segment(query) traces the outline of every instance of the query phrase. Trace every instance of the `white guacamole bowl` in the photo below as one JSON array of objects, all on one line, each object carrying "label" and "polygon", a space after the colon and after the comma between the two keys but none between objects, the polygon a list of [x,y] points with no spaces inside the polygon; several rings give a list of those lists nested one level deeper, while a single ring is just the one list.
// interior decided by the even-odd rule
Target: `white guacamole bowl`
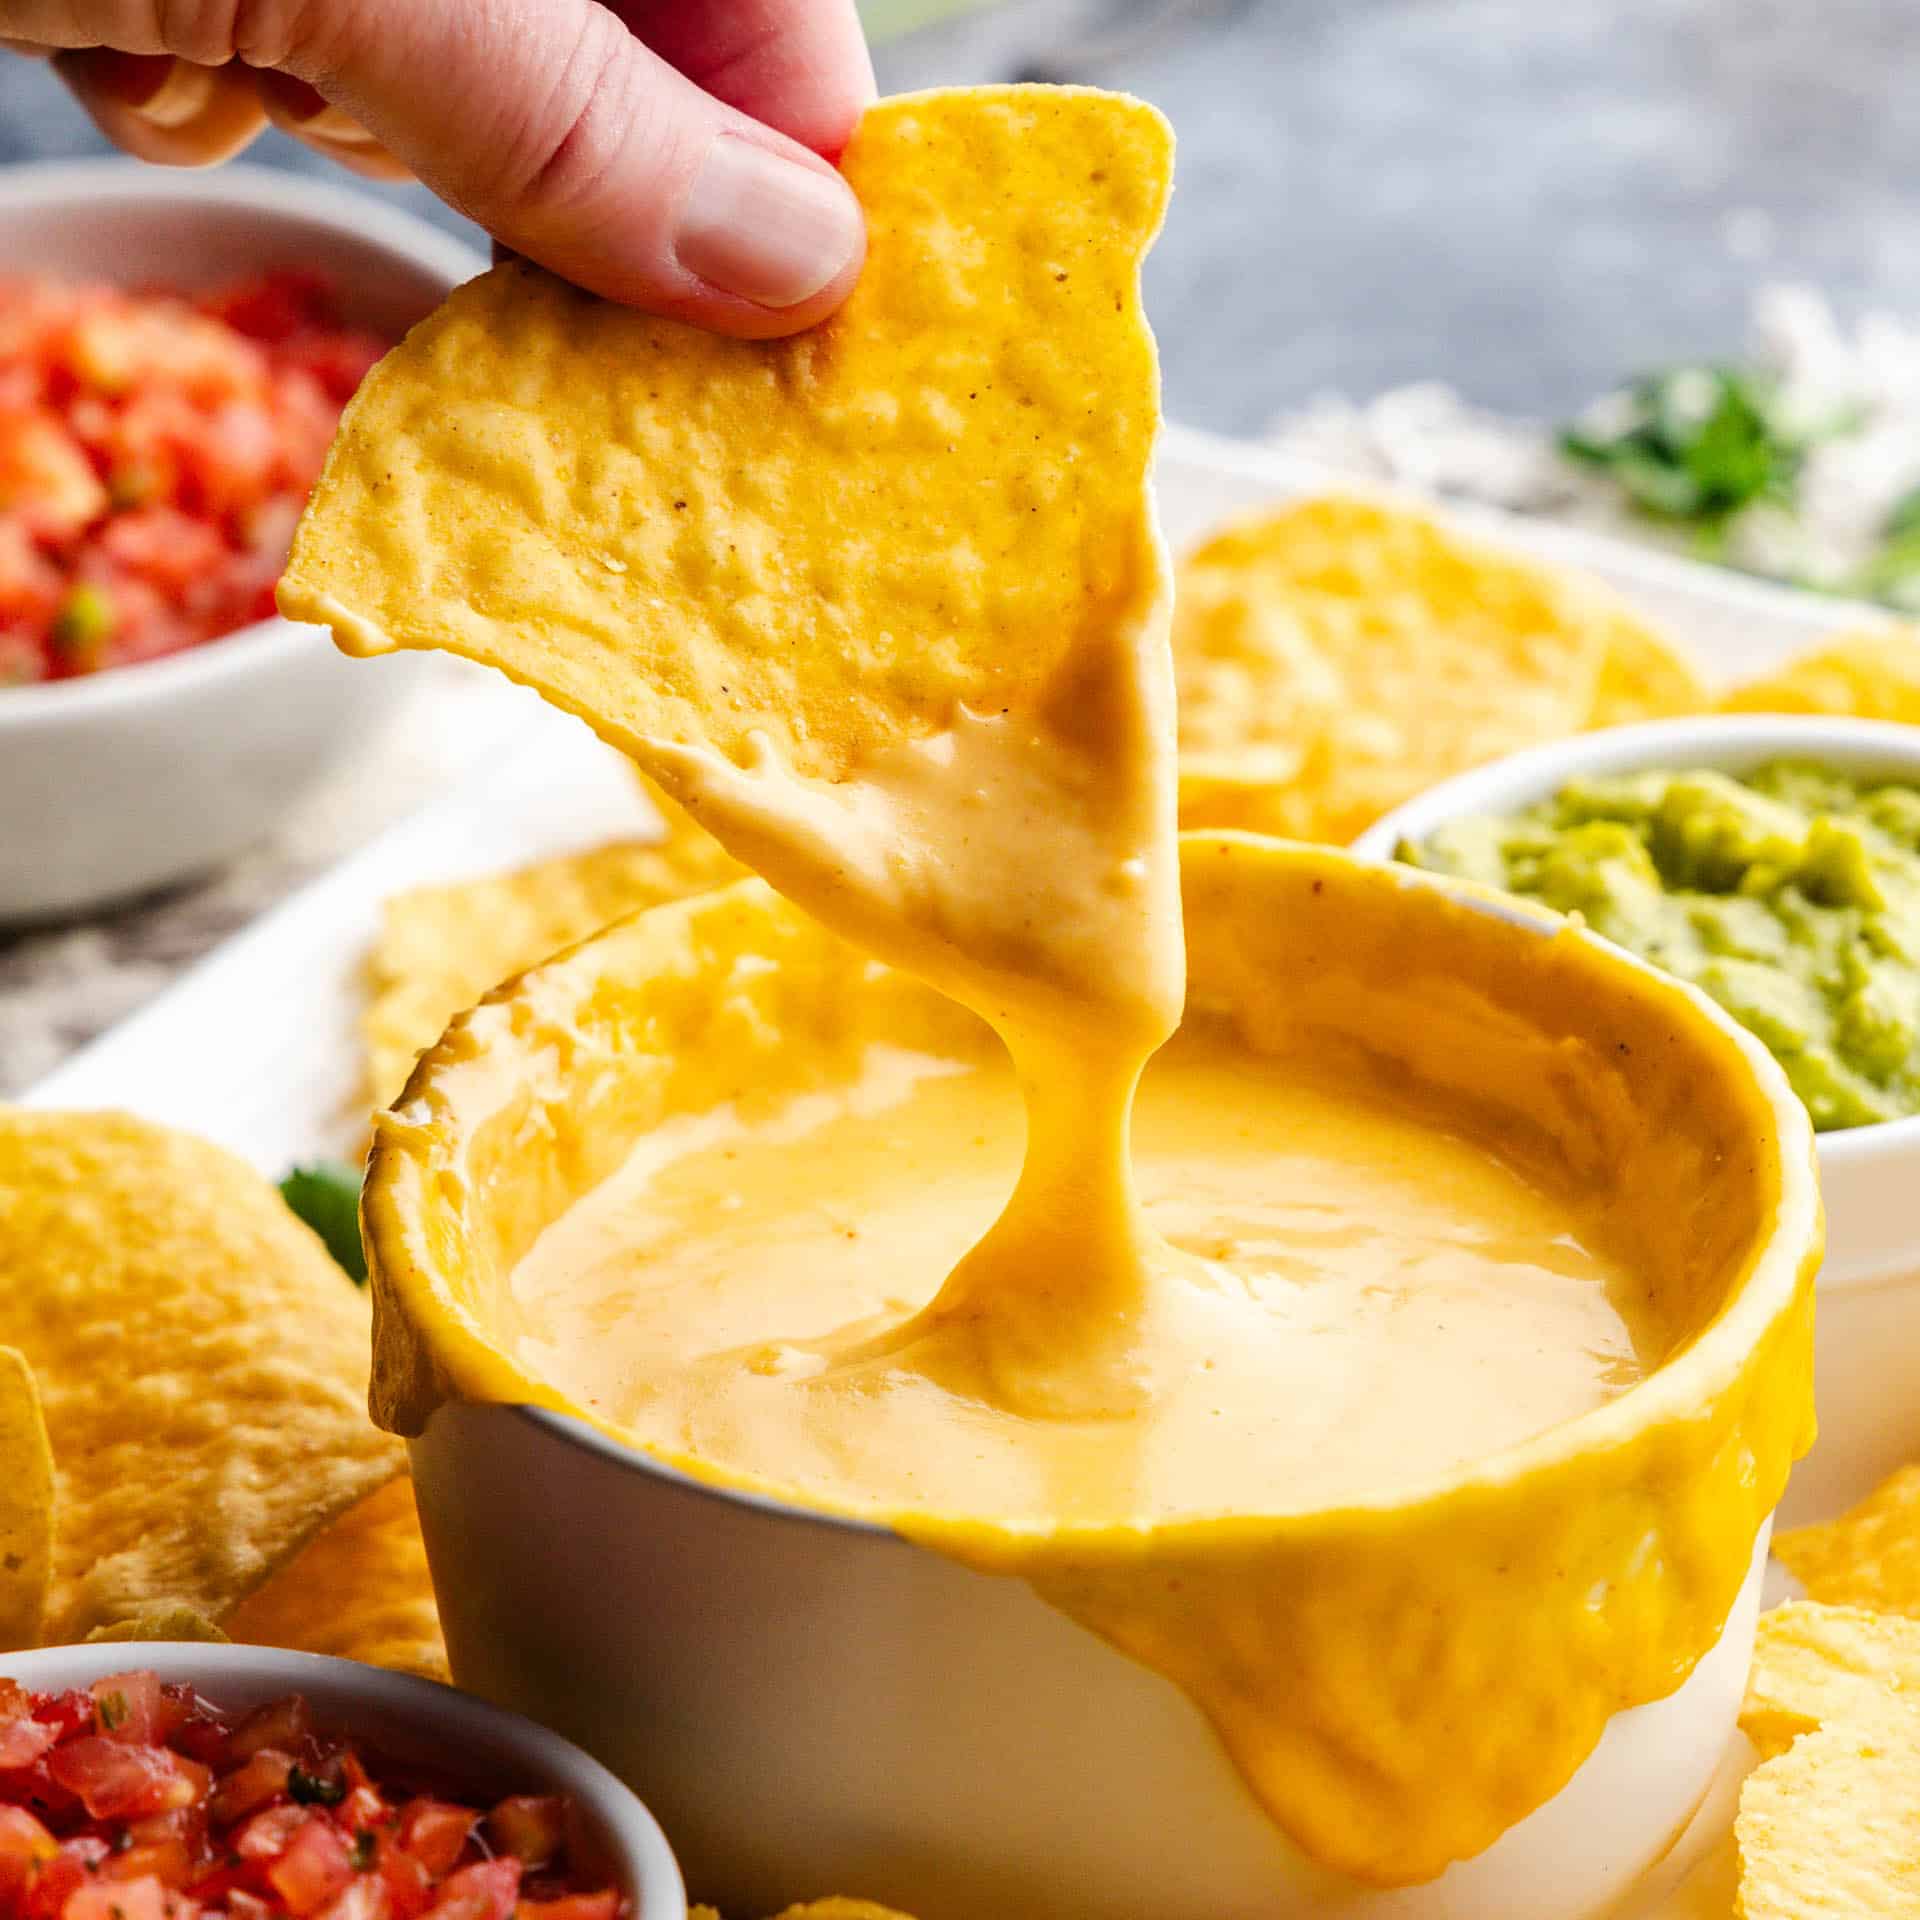
[{"label": "white guacamole bowl", "polygon": [[[1920,1457],[1920,1216],[1912,1199],[1920,1180],[1920,1117],[1819,1135],[1817,1153],[1827,1217],[1827,1251],[1819,1282],[1816,1392],[1820,1439],[1796,1470],[1781,1508],[1781,1522],[1793,1525],[1832,1517],[1865,1496],[1891,1471]],[[1402,840],[1419,841],[1452,820],[1509,813],[1546,800],[1571,778],[1655,768],[1708,768],[1739,774],[1781,757],[1816,760],[1846,774],[1920,783],[1920,730],[1895,724],[1814,717],[1736,715],[1665,721],[1578,736],[1491,763],[1436,786],[1382,819],[1354,844],[1361,856],[1388,860]]]},{"label": "white guacamole bowl", "polygon": [[[1056,1613],[1023,1584],[970,1571],[879,1527],[691,1479],[626,1446],[520,1368],[498,1326],[513,1260],[661,1120],[688,1049],[748,1046],[739,1066],[781,1073],[781,1034],[870,994],[936,1032],[923,990],[834,956],[846,950],[755,882],[627,921],[503,989],[454,1026],[377,1129],[364,1213],[377,1293],[376,1411],[409,1433],[421,1514],[454,1669],[463,1685],[560,1728],[606,1761],[657,1808],[696,1896],[747,1914],[833,1891],[879,1899],[926,1920],[1224,1920],[1585,1920],[1623,1898],[1674,1845],[1726,1755],[1745,1679],[1773,1496],[1805,1434],[1811,1387],[1806,1331],[1820,1226],[1809,1126],[1777,1066],[1702,997],[1566,925],[1475,889],[1250,837],[1208,834],[1185,844],[1192,995],[1243,1020],[1362,1046],[1391,998],[1430,1012],[1414,1071],[1475,1097],[1505,1097],[1580,1165],[1623,1140],[1629,1180],[1661,1189],[1631,1226],[1647,1248],[1676,1246],[1674,1346],[1643,1382],[1608,1404],[1429,1486],[1302,1522],[1325,1532],[1387,1626],[1360,1679],[1417,1708],[1463,1660],[1482,1682],[1483,1719],[1449,1732],[1444,1764],[1468,1775],[1501,1743],[1520,1809],[1476,1852],[1420,1885],[1368,1886],[1315,1866],[1262,1811],[1188,1696]],[[1690,1623],[1685,1655],[1628,1705],[1609,1690],[1615,1662],[1676,1619],[1676,1592]],[[1564,1772],[1543,1780],[1528,1742],[1576,1696],[1592,1709]],[[1698,1149],[1649,1158],[1636,1089]],[[1528,1671],[1540,1608],[1573,1628],[1547,1644],[1555,1687]],[[1244,989],[1273,963],[1304,985],[1293,1002]]]}]

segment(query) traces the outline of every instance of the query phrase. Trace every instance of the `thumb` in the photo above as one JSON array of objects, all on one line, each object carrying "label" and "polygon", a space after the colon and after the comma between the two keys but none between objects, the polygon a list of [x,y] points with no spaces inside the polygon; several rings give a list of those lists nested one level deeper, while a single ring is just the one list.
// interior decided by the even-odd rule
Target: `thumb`
[{"label": "thumb", "polygon": [[248,61],[294,72],[343,109],[432,188],[513,250],[611,298],[728,334],[760,338],[799,331],[830,313],[852,288],[864,256],[864,225],[856,199],[832,167],[798,143],[721,103],[656,56],[597,0],[390,0],[387,5],[277,8],[305,30],[296,42],[246,48]]}]

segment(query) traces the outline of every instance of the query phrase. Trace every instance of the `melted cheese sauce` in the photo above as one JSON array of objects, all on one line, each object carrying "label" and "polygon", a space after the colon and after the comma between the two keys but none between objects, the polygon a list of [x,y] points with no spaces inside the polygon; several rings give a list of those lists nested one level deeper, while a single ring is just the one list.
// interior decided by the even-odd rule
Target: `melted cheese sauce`
[{"label": "melted cheese sauce", "polygon": [[547,1230],[512,1276],[522,1362],[656,1452],[829,1507],[898,1520],[911,1514],[988,1515],[1012,1525],[1127,1524],[1218,1514],[1276,1513],[1402,1491],[1601,1403],[1639,1379],[1659,1333],[1630,1319],[1638,1291],[1595,1244],[1574,1204],[1533,1185],[1478,1144],[1437,1129],[1434,1115],[1383,1105],[1378,1090],[1306,1077],[1190,1031],[1147,1071],[1136,1110],[1133,1162],[1144,1227],[1179,1256],[1161,1269],[1155,1315],[1193,1364],[1156,1384],[1150,1419],[1106,1412],[1060,1419],[1009,1409],[940,1321],[921,1318],[941,1280],[994,1223],[1020,1170],[1021,1114],[1015,1079],[1002,1062],[972,1064],[873,1048],[853,1084],[748,1114],[731,1107],[682,1118],[646,1139],[623,1171]]}]

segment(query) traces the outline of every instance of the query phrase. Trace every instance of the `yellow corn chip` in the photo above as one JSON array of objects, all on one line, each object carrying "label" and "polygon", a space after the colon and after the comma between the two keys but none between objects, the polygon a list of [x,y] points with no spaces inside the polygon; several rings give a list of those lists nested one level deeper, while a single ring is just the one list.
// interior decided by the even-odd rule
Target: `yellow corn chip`
[{"label": "yellow corn chip", "polygon": [[25,1357],[15,1349],[0,1347],[0,1474],[0,1652],[38,1645],[52,1568],[54,1505],[52,1458],[35,1381]]},{"label": "yellow corn chip", "polygon": [[446,1679],[447,1661],[410,1479],[403,1477],[380,1489],[312,1541],[227,1618],[227,1634],[236,1641],[342,1656]]},{"label": "yellow corn chip", "polygon": [[1775,673],[1737,687],[1721,701],[1723,711],[1830,715],[1920,724],[1920,629],[1900,627],[1869,630],[1842,637],[1793,661]]},{"label": "yellow corn chip", "polygon": [[56,1528],[45,1637],[64,1642],[180,1607],[214,1624],[318,1532],[403,1469],[398,1443],[372,1427],[365,1410],[369,1353],[368,1306],[270,1186],[236,1158],[205,1142],[122,1115],[0,1111],[0,1342],[22,1352],[38,1386],[54,1465]]},{"label": "yellow corn chip", "polygon": [[[773,343],[726,340],[590,297],[523,264],[503,267],[461,289],[373,372],[347,410],[279,591],[287,612],[329,624],[351,651],[441,646],[497,666],[583,717],[681,799],[705,793],[704,825],[793,866],[782,885],[842,881],[849,863],[830,832],[770,854],[755,825],[758,780],[789,775],[829,785],[973,715],[1072,716],[1116,695],[1117,669],[1146,676],[1164,592],[1164,562],[1145,487],[1157,412],[1157,367],[1138,297],[1139,266],[1170,190],[1171,131],[1146,104],[1083,88],[1005,87],[898,97],[868,111],[845,154],[844,172],[867,208],[869,252],[860,283],[842,310],[809,334]],[[981,945],[1017,942],[1026,908],[1009,904],[1015,927],[969,930]],[[1109,758],[1104,739],[1085,748],[1090,791]]]},{"label": "yellow corn chip", "polygon": [[1623,615],[1609,623],[1589,727],[1600,728],[1701,713],[1713,707],[1712,695],[1692,663],[1667,641],[1631,615]]},{"label": "yellow corn chip", "polygon": [[1411,511],[1358,499],[1332,497],[1300,501],[1223,529],[1190,555],[1180,572],[1175,609],[1175,657],[1180,691],[1181,825],[1241,827],[1310,839],[1346,841],[1394,805],[1450,774],[1525,746],[1698,699],[1698,683],[1685,663],[1603,586],[1484,548]]},{"label": "yellow corn chip", "polygon": [[710,743],[745,761],[749,727],[786,723],[780,754],[798,771],[833,778],[872,743],[945,726],[961,700],[983,710],[1048,679],[1117,602],[1130,612],[1143,549],[1138,478],[1156,415],[1156,377],[1136,302],[1137,268],[1168,191],[1170,132],[1144,104],[1080,89],[1006,88],[895,98],[866,114],[843,164],[868,213],[869,264],[846,307],[813,332],[776,343],[727,340],[590,297],[523,264],[502,267],[461,289],[372,373],[347,411],[281,587],[282,606],[362,647],[445,646],[502,667],[589,720],[657,773],[644,744],[657,739]]},{"label": "yellow corn chip", "polygon": [[1740,1872],[1738,1920],[1894,1920],[1895,1916],[1920,1914],[1920,1718],[1904,1711],[1868,1725],[1837,1724],[1806,1734],[1782,1754],[1763,1763],[1744,1784],[1736,1824]]},{"label": "yellow corn chip", "polygon": [[88,1642],[177,1641],[198,1641],[225,1644],[230,1637],[210,1622],[199,1609],[183,1604],[161,1604],[143,1609],[135,1615],[93,1629],[87,1636]]},{"label": "yellow corn chip", "polygon": [[1740,1724],[1764,1755],[1782,1751],[1796,1738],[1823,1725],[1873,1720],[1891,1707],[1920,1706],[1920,1621],[1853,1608],[1802,1602],[1775,1608],[1762,1615]]},{"label": "yellow corn chip", "polygon": [[[908,1916],[870,1902],[835,1897],[793,1906],[783,1911],[775,1920],[908,1920]],[[721,1920],[721,1916],[711,1907],[696,1905],[690,1908],[688,1920]]]},{"label": "yellow corn chip", "polygon": [[1800,1528],[1775,1537],[1773,1555],[1799,1579],[1810,1599],[1836,1606],[1857,1607],[1920,1618],[1920,1464],[1901,1468],[1861,1504],[1834,1522]]},{"label": "yellow corn chip", "polygon": [[744,870],[676,807],[663,846],[623,841],[475,881],[414,889],[389,899],[384,908],[382,930],[368,963],[369,1002],[363,1023],[369,1083],[376,1106],[398,1098],[421,1051],[437,1042],[454,1015],[474,1005],[488,990],[630,911],[701,892],[739,878]]}]

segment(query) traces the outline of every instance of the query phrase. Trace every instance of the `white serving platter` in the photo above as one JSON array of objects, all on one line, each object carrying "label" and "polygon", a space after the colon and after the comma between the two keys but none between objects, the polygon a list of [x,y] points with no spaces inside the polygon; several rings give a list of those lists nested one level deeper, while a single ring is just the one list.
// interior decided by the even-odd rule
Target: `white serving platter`
[{"label": "white serving platter", "polygon": [[[298,1159],[353,1150],[365,1133],[358,1034],[362,963],[385,897],[410,886],[473,876],[657,825],[626,767],[576,722],[527,702],[505,741],[424,810],[402,822],[225,944],[140,1011],[86,1047],[23,1097],[30,1106],[117,1107],[218,1140],[275,1177]],[[1709,672],[1728,679],[1766,668],[1835,630],[1885,618],[1870,610],[1752,581],[1605,538],[1484,511],[1447,511],[1447,516],[1517,548],[1601,575],[1682,637]],[[1351,486],[1321,469],[1264,449],[1174,427],[1164,436],[1156,472],[1163,520],[1176,553],[1224,518],[1281,498]]]}]

